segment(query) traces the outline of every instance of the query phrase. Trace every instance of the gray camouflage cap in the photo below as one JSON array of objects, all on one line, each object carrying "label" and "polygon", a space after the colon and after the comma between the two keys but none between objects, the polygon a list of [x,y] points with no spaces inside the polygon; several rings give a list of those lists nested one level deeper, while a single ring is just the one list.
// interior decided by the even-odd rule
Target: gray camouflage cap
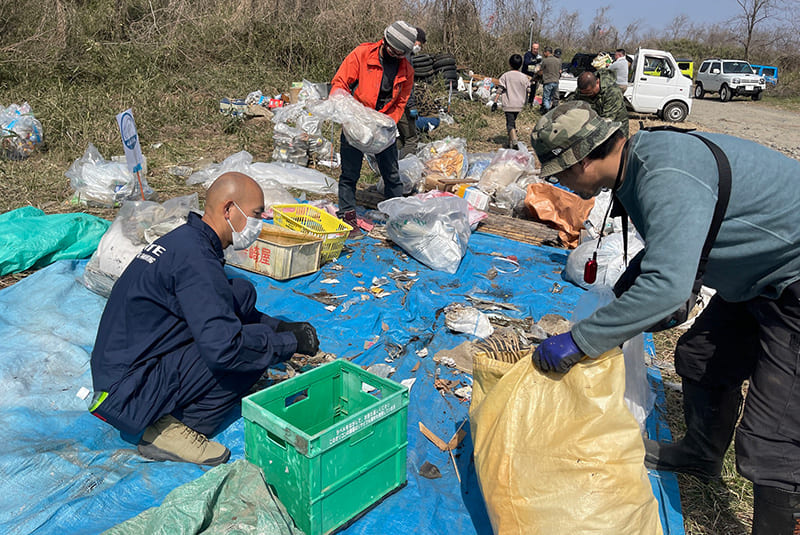
[{"label": "gray camouflage cap", "polygon": [[541,175],[545,177],[561,172],[582,160],[593,150],[620,128],[622,124],[599,117],[587,102],[581,101],[571,101],[558,106],[539,119],[531,134],[531,144],[542,166]]}]

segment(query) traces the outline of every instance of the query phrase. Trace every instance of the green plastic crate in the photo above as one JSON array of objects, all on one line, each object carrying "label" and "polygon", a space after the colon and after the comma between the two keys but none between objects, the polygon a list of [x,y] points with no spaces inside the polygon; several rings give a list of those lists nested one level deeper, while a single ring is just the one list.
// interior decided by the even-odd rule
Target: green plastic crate
[{"label": "green plastic crate", "polygon": [[345,360],[336,360],[244,398],[241,412],[245,420],[245,447],[246,459],[262,468],[267,482],[272,485],[299,528],[309,535],[330,533],[406,482],[406,463],[408,388],[393,381],[376,376]]}]

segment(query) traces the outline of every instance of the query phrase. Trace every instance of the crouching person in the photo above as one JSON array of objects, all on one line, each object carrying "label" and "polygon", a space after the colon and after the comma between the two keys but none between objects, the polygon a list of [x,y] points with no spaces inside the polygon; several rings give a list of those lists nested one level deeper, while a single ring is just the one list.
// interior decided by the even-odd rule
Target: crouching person
[{"label": "crouching person", "polygon": [[232,244],[237,250],[249,247],[259,235],[264,202],[262,190],[251,178],[240,173],[224,173],[208,190],[204,216],[190,212],[187,223],[166,234],[140,252],[115,284],[101,319],[91,361],[95,397],[89,411],[126,434],[141,437],[137,449],[142,456],[155,460],[169,460],[214,466],[227,461],[231,452],[222,444],[207,440],[267,368],[291,357],[295,353],[316,354],[319,344],[315,330],[309,323],[286,323],[256,310],[256,290],[246,279],[227,279],[224,270],[223,249]]}]

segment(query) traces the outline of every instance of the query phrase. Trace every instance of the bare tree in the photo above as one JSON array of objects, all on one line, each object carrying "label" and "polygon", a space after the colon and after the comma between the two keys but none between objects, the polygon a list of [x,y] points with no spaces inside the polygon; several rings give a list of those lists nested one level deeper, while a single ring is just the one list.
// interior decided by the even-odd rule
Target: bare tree
[{"label": "bare tree", "polygon": [[737,38],[744,48],[744,59],[748,60],[755,34],[756,27],[760,25],[773,16],[777,8],[776,4],[778,0],[736,0],[741,9],[741,13],[732,20],[741,28],[742,34]]},{"label": "bare tree", "polygon": [[561,48],[565,50],[574,49],[580,37],[580,31],[579,27],[580,19],[580,15],[578,11],[568,12],[563,8],[555,22],[551,35],[553,36],[554,42],[559,43]]}]

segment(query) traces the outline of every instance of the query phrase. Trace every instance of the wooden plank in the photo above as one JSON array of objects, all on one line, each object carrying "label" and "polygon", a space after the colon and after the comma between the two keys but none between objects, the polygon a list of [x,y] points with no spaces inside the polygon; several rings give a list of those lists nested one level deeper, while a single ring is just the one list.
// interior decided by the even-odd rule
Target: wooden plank
[{"label": "wooden plank", "polygon": [[[516,218],[490,212],[488,217],[481,222],[476,231],[504,237],[524,243],[536,245],[548,245],[558,247],[564,247],[558,236],[558,231],[536,221]],[[373,189],[356,189],[356,199],[359,204],[371,209],[376,209],[378,203],[384,200],[384,196]]]}]

